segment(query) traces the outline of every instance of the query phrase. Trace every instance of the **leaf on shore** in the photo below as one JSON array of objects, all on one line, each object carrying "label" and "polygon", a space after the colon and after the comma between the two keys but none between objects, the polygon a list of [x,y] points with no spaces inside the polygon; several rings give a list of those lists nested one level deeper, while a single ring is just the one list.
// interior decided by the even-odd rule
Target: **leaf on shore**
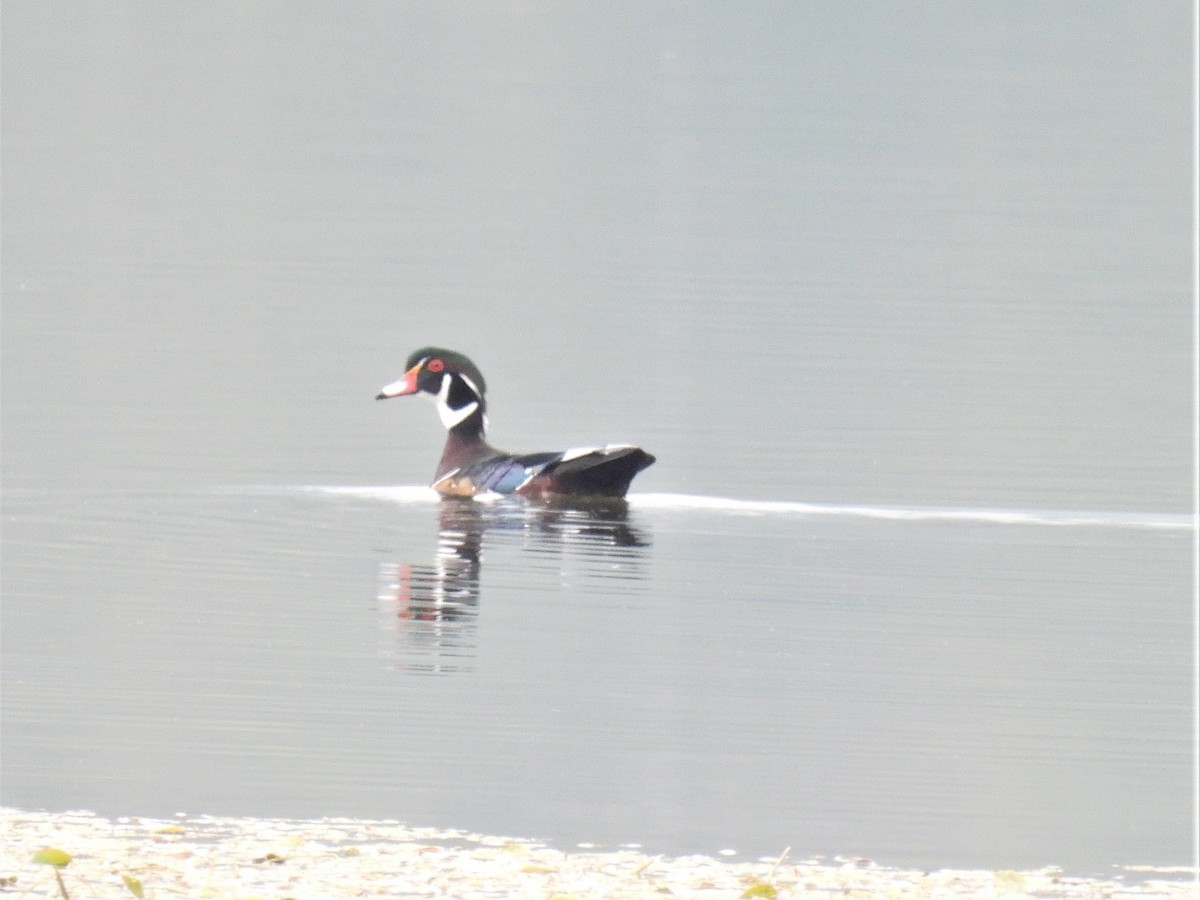
[{"label": "leaf on shore", "polygon": [[72,857],[64,851],[60,849],[52,847],[47,847],[40,850],[32,856],[32,861],[37,864],[42,864],[49,865],[59,868],[67,866],[71,862]]},{"label": "leaf on shore", "polygon": [[752,884],[741,894],[741,898],[775,898],[779,895],[777,889],[772,885],[765,882],[757,881]]}]

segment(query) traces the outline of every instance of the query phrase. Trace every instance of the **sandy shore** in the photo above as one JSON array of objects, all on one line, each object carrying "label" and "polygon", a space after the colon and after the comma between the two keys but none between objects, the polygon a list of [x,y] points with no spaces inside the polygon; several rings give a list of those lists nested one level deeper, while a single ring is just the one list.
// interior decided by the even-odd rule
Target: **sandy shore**
[{"label": "sandy shore", "polygon": [[604,898],[872,897],[1143,897],[1197,898],[1194,871],[1133,872],[1110,881],[1069,878],[1054,869],[1027,872],[942,870],[928,873],[884,868],[865,860],[833,861],[792,859],[728,862],[702,856],[664,858],[627,850],[596,852],[580,849],[565,853],[534,841],[404,825],[398,822],[331,819],[313,821],[179,816],[173,819],[103,818],[84,812],[49,814],[0,809],[0,891],[16,897],[60,897],[53,867],[33,863],[33,856],[44,847],[59,848],[73,858],[60,872],[70,897],[132,897],[139,886],[145,897],[297,898],[358,897],[529,898],[533,900]]}]

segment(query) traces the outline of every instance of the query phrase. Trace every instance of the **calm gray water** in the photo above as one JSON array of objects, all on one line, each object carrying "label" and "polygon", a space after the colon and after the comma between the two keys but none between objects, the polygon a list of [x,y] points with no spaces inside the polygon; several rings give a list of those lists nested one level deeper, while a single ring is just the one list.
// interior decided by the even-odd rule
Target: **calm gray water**
[{"label": "calm gray water", "polygon": [[[1089,873],[1128,863],[1179,864],[1192,860],[1194,618],[1190,3],[653,5],[638,11],[587,4],[326,5],[93,3],[61,7],[20,0],[3,4],[3,705],[0,803],[36,809],[90,808],[108,814],[356,815],[666,852],[853,853],[896,865],[1017,867],[1054,864]],[[488,375],[493,442],[518,451],[633,440],[658,455],[622,512],[439,503],[425,493],[443,438],[435,413],[422,401],[372,402],[413,348],[434,341],[468,352]]]}]

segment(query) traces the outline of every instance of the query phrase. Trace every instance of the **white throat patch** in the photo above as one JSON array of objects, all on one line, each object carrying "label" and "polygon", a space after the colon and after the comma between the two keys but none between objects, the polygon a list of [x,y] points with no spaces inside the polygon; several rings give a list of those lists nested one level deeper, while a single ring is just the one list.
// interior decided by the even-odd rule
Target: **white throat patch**
[{"label": "white throat patch", "polygon": [[[452,429],[472,415],[479,406],[478,401],[473,401],[460,408],[455,409],[448,405],[448,396],[454,375],[445,372],[435,401],[440,419],[447,430]],[[464,376],[459,376],[464,378],[468,385],[478,394],[477,388]]]}]

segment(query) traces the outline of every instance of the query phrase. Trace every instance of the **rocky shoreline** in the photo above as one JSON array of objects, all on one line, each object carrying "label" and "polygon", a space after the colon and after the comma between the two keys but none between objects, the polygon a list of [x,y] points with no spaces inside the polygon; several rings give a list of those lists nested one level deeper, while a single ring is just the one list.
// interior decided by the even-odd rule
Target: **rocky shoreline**
[{"label": "rocky shoreline", "polygon": [[[1029,872],[957,870],[920,871],[885,868],[866,860],[765,859],[754,862],[728,862],[705,856],[667,857],[646,855],[634,849],[599,851],[584,848],[565,852],[531,840],[407,826],[399,822],[342,819],[294,820],[179,816],[173,819],[105,818],[86,812],[43,813],[0,808],[0,892],[19,897],[61,897],[64,887],[71,897],[306,898],[366,897],[561,900],[589,898],[706,897],[866,897],[882,895],[897,898],[987,897],[1197,898],[1197,873],[1191,869],[1141,871],[1109,880],[1072,878],[1053,868]],[[46,847],[68,853],[71,861],[59,868],[33,860]]]}]

